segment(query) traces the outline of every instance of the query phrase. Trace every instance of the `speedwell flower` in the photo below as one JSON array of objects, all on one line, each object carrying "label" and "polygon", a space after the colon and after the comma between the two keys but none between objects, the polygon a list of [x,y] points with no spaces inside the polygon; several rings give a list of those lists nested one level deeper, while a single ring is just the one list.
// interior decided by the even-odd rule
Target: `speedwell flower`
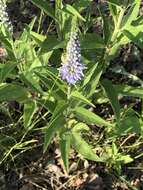
[{"label": "speedwell flower", "polygon": [[7,11],[7,7],[5,3],[1,0],[0,1],[0,22],[6,26],[6,27],[9,31],[9,32],[13,33],[13,28],[12,24],[9,19],[9,17]]},{"label": "speedwell flower", "polygon": [[83,71],[85,68],[86,67],[82,64],[81,57],[81,52],[80,45],[77,33],[71,33],[70,39],[67,45],[66,52],[66,59],[63,63],[62,61],[62,65],[59,70],[60,75],[62,79],[62,80],[66,80],[68,84],[74,84],[78,81],[82,79],[80,78],[84,76]]}]

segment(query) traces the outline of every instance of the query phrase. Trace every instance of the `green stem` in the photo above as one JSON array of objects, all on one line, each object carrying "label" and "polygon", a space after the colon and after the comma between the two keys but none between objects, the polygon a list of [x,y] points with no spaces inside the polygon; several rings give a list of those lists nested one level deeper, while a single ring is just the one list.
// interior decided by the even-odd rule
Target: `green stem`
[{"label": "green stem", "polygon": [[38,32],[39,34],[41,25],[42,22],[43,10],[41,10],[39,19],[38,24],[37,34]]},{"label": "green stem", "polygon": [[67,105],[68,103],[66,111],[66,117],[68,121],[68,118],[70,110],[70,104],[71,90],[71,85],[68,85],[67,92]]},{"label": "green stem", "polygon": [[121,24],[125,11],[126,10],[122,8],[119,15],[117,25],[116,23],[115,28],[113,34],[111,38],[111,42],[114,42],[116,40],[118,33],[120,30]]},{"label": "green stem", "polygon": [[63,39],[62,38],[62,28],[63,22],[61,9],[63,8],[62,0],[56,0],[55,3],[55,15],[57,20],[56,24],[57,32],[59,40]]},{"label": "green stem", "polygon": [[69,85],[67,91],[67,100],[69,101],[71,93],[71,85]]}]

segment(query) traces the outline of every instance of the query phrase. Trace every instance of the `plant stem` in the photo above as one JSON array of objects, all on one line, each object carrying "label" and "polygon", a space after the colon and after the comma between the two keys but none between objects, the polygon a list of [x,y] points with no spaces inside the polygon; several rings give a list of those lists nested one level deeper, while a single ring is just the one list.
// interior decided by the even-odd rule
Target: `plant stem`
[{"label": "plant stem", "polygon": [[115,26],[115,28],[111,38],[111,42],[114,42],[116,39],[121,26],[121,24],[125,11],[126,10],[122,8],[119,15],[117,23]]},{"label": "plant stem", "polygon": [[43,10],[41,10],[39,19],[38,24],[38,26],[37,33],[41,32],[40,31],[40,30],[42,23]]},{"label": "plant stem", "polygon": [[69,101],[71,93],[71,85],[69,85],[67,91],[67,100]]},{"label": "plant stem", "polygon": [[63,39],[62,38],[62,25],[63,23],[62,14],[61,10],[63,6],[62,1],[63,0],[56,0],[55,3],[55,15],[57,20],[56,24],[57,32],[59,40]]}]

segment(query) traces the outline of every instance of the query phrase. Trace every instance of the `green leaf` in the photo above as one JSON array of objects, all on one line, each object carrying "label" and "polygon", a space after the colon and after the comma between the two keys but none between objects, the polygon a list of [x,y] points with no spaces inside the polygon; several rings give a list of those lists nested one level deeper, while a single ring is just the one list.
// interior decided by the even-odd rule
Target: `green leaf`
[{"label": "green leaf", "polygon": [[14,46],[13,48],[14,44],[13,46],[13,41],[9,39],[4,35],[1,33],[0,34],[0,40],[3,45],[6,49],[11,60],[12,59],[14,61],[16,61],[16,57],[14,51]]},{"label": "green leaf", "polygon": [[122,95],[125,96],[131,96],[136,97],[143,98],[143,87],[134,87],[127,85],[114,85],[115,90],[116,88],[117,93]]},{"label": "green leaf", "polygon": [[14,49],[16,49],[16,53],[17,59],[23,59],[25,63],[25,64],[22,65],[22,69],[25,71],[29,71],[29,67],[31,67],[31,66],[35,60],[36,59],[37,59],[36,53],[34,45],[29,39],[29,36],[28,39],[24,41],[19,41],[18,39],[15,43],[16,48]]},{"label": "green leaf", "polygon": [[103,71],[103,63],[99,62],[101,63],[96,63],[95,66],[92,67],[87,74],[84,81],[83,85],[84,87],[85,85],[84,90],[86,94],[86,98],[87,96],[88,98],[92,96],[95,92],[97,86]]},{"label": "green leaf", "polygon": [[[129,27],[125,30],[122,30],[122,32],[127,31],[133,35],[134,37],[138,37],[136,36],[140,37],[140,33],[141,34],[143,29],[143,25],[141,25],[135,26],[137,27],[130,25],[132,26],[127,26]],[[122,45],[126,44],[130,42],[130,38],[129,38],[126,36],[123,37],[123,35],[119,37],[119,40],[121,40],[119,43]]]},{"label": "green leaf", "polygon": [[0,82],[3,82],[8,76],[15,68],[15,67],[18,65],[12,62],[9,63],[8,61],[6,64],[1,64],[0,69]]},{"label": "green leaf", "polygon": [[74,32],[76,28],[77,24],[78,26],[78,21],[77,17],[72,15],[69,13],[62,10],[62,23],[63,23],[61,27],[63,28],[61,28],[63,39],[64,39],[68,40],[71,32],[72,31]]},{"label": "green leaf", "polygon": [[116,119],[118,123],[119,126],[120,123],[120,105],[118,99],[118,95],[115,88],[113,87],[112,82],[108,80],[104,80],[101,84],[102,84],[110,101],[115,115],[116,117]]},{"label": "green leaf", "polygon": [[112,154],[116,156],[118,153],[118,149],[115,143],[112,143]]},{"label": "green leaf", "polygon": [[62,39],[62,31],[64,20],[62,9],[63,7],[63,0],[56,0],[55,3],[55,14],[57,21],[55,24],[56,24],[56,28],[59,39]]},{"label": "green leaf", "polygon": [[44,99],[41,99],[41,98],[37,100],[40,105],[41,103],[42,108],[43,107],[48,111],[53,114],[54,111],[56,106],[55,103],[56,102],[50,101],[48,95],[47,97],[43,96],[42,98]]},{"label": "green leaf", "polygon": [[92,0],[76,0],[74,4],[73,2],[73,7],[75,8],[80,12],[86,8],[91,4]]},{"label": "green leaf", "polygon": [[43,91],[38,83],[37,77],[36,79],[33,74],[30,72],[26,72],[28,73],[22,73],[20,76],[21,80],[29,87],[31,91],[35,93],[36,92],[41,94],[42,96],[43,92]]},{"label": "green leaf", "polygon": [[64,127],[65,122],[65,118],[64,117],[63,112],[66,108],[67,104],[66,106],[65,102],[61,101],[62,102],[59,102],[55,109],[51,119],[49,123],[45,132],[44,143],[44,152],[46,151],[48,146],[50,143],[52,139],[55,135],[56,132],[63,127]]},{"label": "green leaf", "polygon": [[94,96],[94,104],[103,104],[109,102],[109,100],[104,91],[102,90],[97,90]]},{"label": "green leaf", "polygon": [[88,124],[95,124],[101,126],[105,126],[112,127],[115,125],[111,124],[103,119],[99,116],[92,112],[82,107],[76,107],[74,111],[76,115],[76,117],[77,117],[82,120],[86,122]]},{"label": "green leaf", "polygon": [[114,21],[114,25],[117,25],[117,21],[118,11],[117,6],[114,5],[109,3],[109,8],[110,12],[112,15]]},{"label": "green leaf", "polygon": [[124,16],[121,24],[121,28],[126,29],[128,29],[128,27],[132,22],[133,21],[136,19],[139,13],[139,11],[141,0],[135,0],[135,4],[134,2],[133,4],[126,15]]},{"label": "green leaf", "polygon": [[65,132],[67,133],[62,133],[60,136],[60,146],[61,156],[66,170],[68,173],[69,167],[69,155],[71,140],[71,133]]},{"label": "green leaf", "polygon": [[143,25],[143,15],[141,15],[137,17],[137,19],[132,22],[132,26],[136,26]]},{"label": "green leaf", "polygon": [[[32,60],[34,61],[30,64],[29,69],[29,71],[31,71],[35,68],[42,66],[42,64],[39,58],[38,57],[36,58]],[[48,61],[48,60],[47,59],[47,61]]]},{"label": "green leaf", "polygon": [[32,31],[30,31],[30,33],[34,40],[39,44],[45,40],[46,38],[46,36],[42,35]]},{"label": "green leaf", "polygon": [[124,114],[124,115],[121,122],[121,126],[116,128],[116,131],[118,135],[120,135],[132,133],[140,134],[141,132],[141,125],[138,117],[136,112],[133,109],[129,108]]},{"label": "green leaf", "polygon": [[[80,35],[81,50],[82,49],[90,49],[105,48],[105,45],[103,39],[97,34],[93,34],[89,33],[85,35]],[[57,36],[48,36],[46,40],[43,41],[40,45],[41,49],[40,53],[45,53],[49,51],[58,49],[63,48],[67,47],[66,46],[66,41],[60,41],[55,37]]]},{"label": "green leaf", "polygon": [[66,90],[63,85],[59,79],[55,74],[54,71],[55,71],[54,67],[52,70],[52,67],[46,70],[46,68],[43,72],[40,68],[42,68],[40,67],[38,68],[37,68],[35,73],[40,79],[45,86],[46,87],[48,88],[50,94],[48,95],[52,95],[55,99],[59,100],[60,99],[66,100],[65,99],[67,95],[66,94]]},{"label": "green leaf", "polygon": [[135,37],[133,34],[132,32],[131,34],[131,32],[127,30],[123,30],[122,32],[129,40],[133,42],[139,47],[142,49],[143,49],[143,37],[142,32],[138,33]]},{"label": "green leaf", "polygon": [[54,121],[57,117],[59,117],[60,114],[63,114],[63,111],[66,109],[67,105],[65,101],[59,101],[55,109],[51,119],[50,122]]},{"label": "green leaf", "polygon": [[83,83],[83,87],[90,83],[92,76],[93,76],[96,69],[98,65],[98,63],[96,63],[92,66],[90,66],[90,67],[86,74],[85,75]]},{"label": "green leaf", "polygon": [[109,40],[110,40],[112,31],[111,30],[111,20],[104,15],[104,12],[102,15],[103,23],[103,27],[104,31],[103,29],[104,33],[104,38],[105,44],[108,44]]},{"label": "green leaf", "polygon": [[133,158],[130,157],[130,155],[121,155],[118,159],[117,157],[117,161],[123,161],[124,164],[127,164],[133,161]]},{"label": "green leaf", "polygon": [[79,92],[77,91],[72,91],[71,93],[71,97],[72,97],[83,102],[92,106],[95,107],[93,103],[92,103],[84,96]]},{"label": "green leaf", "polygon": [[48,5],[48,2],[46,2],[43,0],[30,0],[31,2],[41,9],[49,16],[56,20],[54,12],[54,10],[52,9],[53,8]]},{"label": "green leaf", "polygon": [[81,48],[82,49],[92,49],[101,48],[105,48],[105,45],[103,40],[100,36],[100,35],[93,33],[88,33],[84,35],[82,35],[80,36]]},{"label": "green leaf", "polygon": [[107,2],[112,4],[116,6],[121,6],[121,4],[119,0],[107,0]]},{"label": "green leaf", "polygon": [[80,14],[77,10],[75,10],[77,9],[72,6],[68,4],[67,3],[64,7],[63,11],[67,11],[68,12],[74,16],[75,16],[81,20],[85,22],[86,21]]},{"label": "green leaf", "polygon": [[89,130],[88,126],[83,123],[79,123],[75,125],[72,130],[72,143],[74,146],[77,152],[81,154],[84,158],[95,161],[102,162],[102,159],[97,156],[94,152],[90,146],[81,136],[81,131]]},{"label": "green leaf", "polygon": [[40,45],[41,48],[40,53],[47,53],[49,51],[59,49],[61,48],[65,48],[66,44],[65,41],[59,41],[56,36],[51,35],[53,36],[48,36]]},{"label": "green leaf", "polygon": [[30,32],[31,33],[37,19],[36,15],[29,24],[30,25],[26,25],[21,35],[18,39],[19,41],[23,42],[31,40],[30,36]]},{"label": "green leaf", "polygon": [[48,51],[50,52],[47,52],[41,55],[39,55],[39,59],[43,66],[47,66],[47,62],[49,62],[49,60],[53,53],[53,51]]},{"label": "green leaf", "polygon": [[88,132],[90,131],[90,128],[84,123],[81,122],[77,124],[72,128],[72,132],[75,133]]},{"label": "green leaf", "polygon": [[112,32],[111,27],[112,26],[111,23],[111,18],[109,19],[105,14],[103,9],[103,12],[101,7],[101,9],[99,8],[100,13],[103,23],[103,36],[105,44],[108,44],[109,39],[110,40]]},{"label": "green leaf", "polygon": [[[113,59],[113,58],[116,54],[119,48],[123,45],[130,43],[132,39],[136,44],[137,39],[138,41],[142,41],[139,39],[142,39],[142,34],[141,36],[143,29],[143,25],[139,25],[135,27],[136,26],[129,25],[131,26],[128,26],[126,30],[127,32],[125,34],[124,32],[125,30],[120,31],[123,32],[118,34],[120,35],[118,35],[116,44],[111,48],[109,52],[109,56],[108,58],[109,60]],[[127,34],[128,31],[128,34],[129,34],[133,34],[129,36],[129,35],[127,35]]]},{"label": "green leaf", "polygon": [[26,129],[31,129],[33,127],[32,122],[33,117],[35,113],[37,110],[37,108],[36,101],[32,100],[30,100],[24,104],[24,112],[23,116],[24,126]]},{"label": "green leaf", "polygon": [[19,85],[14,84],[10,84],[2,83],[0,86],[0,101],[11,101],[15,100],[19,101],[23,101],[28,98],[29,94],[27,90],[25,90],[27,89]]}]

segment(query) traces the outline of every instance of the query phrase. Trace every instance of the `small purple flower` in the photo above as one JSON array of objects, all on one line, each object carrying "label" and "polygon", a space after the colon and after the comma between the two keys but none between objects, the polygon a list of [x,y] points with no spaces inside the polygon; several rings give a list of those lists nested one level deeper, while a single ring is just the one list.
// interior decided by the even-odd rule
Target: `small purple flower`
[{"label": "small purple flower", "polygon": [[62,65],[59,70],[60,75],[62,79],[62,80],[66,80],[68,84],[74,84],[78,81],[82,79],[80,78],[84,76],[83,71],[85,68],[81,61],[81,55],[80,44],[78,38],[78,34],[76,33],[71,33],[70,39],[67,45],[66,52],[66,59],[65,63],[62,63]]}]

